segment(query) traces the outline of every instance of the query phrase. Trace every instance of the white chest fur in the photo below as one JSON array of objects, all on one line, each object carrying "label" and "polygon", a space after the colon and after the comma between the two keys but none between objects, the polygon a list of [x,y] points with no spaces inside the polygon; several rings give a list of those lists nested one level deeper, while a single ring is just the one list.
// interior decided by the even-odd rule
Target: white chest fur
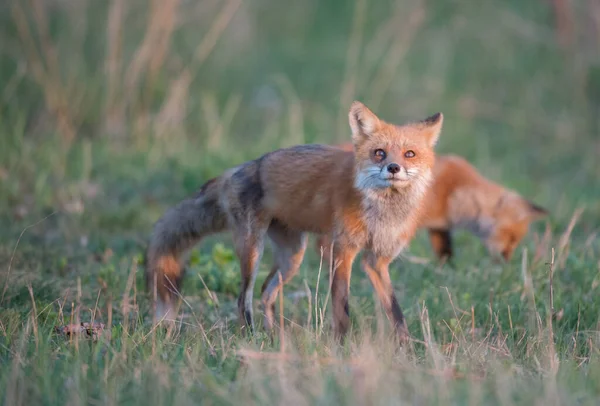
[{"label": "white chest fur", "polygon": [[394,258],[405,248],[409,241],[405,237],[410,217],[411,212],[407,203],[401,194],[392,198],[383,198],[379,196],[369,196],[363,200],[364,214],[364,218],[368,232],[366,247],[378,256],[390,258]]}]

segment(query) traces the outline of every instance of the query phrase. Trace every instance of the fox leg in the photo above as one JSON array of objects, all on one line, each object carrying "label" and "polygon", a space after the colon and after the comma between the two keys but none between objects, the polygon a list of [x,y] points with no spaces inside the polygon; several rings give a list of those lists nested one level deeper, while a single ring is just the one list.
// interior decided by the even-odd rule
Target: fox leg
[{"label": "fox leg", "polygon": [[264,249],[264,242],[268,224],[265,224],[256,222],[252,223],[248,222],[247,227],[237,227],[233,229],[233,238],[237,254],[240,261],[241,275],[241,284],[240,293],[238,299],[238,309],[240,322],[242,327],[247,326],[251,333],[254,331],[252,302],[254,286],[256,277]]},{"label": "fox leg", "polygon": [[353,247],[337,248],[334,247],[334,259],[332,272],[333,272],[331,288],[334,334],[339,340],[343,339],[348,330],[350,322],[348,300],[349,296],[350,280],[353,262],[359,250]]},{"label": "fox leg", "polygon": [[262,299],[265,315],[264,324],[266,330],[271,331],[273,327],[273,322],[275,303],[277,296],[283,285],[293,278],[298,271],[305,253],[307,242],[307,234],[299,231],[289,229],[276,224],[272,224],[268,231],[268,235],[273,244],[274,250],[275,262],[268,277],[265,281],[262,288]]},{"label": "fox leg", "polygon": [[286,232],[289,233],[289,230],[284,227],[276,222],[272,222],[267,233],[272,243],[273,247],[273,261],[274,261],[269,273],[265,279],[261,287],[261,295],[263,294],[272,278],[275,276],[280,267],[280,246],[286,246],[286,239],[287,235]]},{"label": "fox leg", "polygon": [[449,230],[441,229],[428,229],[431,246],[440,260],[450,260],[453,254],[451,236]]},{"label": "fox leg", "polygon": [[279,265],[277,261],[276,257],[269,273],[265,279],[262,286],[261,287],[261,295],[263,294],[268,285],[270,281],[275,275],[279,269]]},{"label": "fox leg", "polygon": [[363,270],[366,272],[386,312],[388,318],[392,323],[398,335],[401,339],[405,339],[408,335],[404,316],[396,298],[389,274],[389,270],[390,258],[377,257],[374,253],[369,251],[364,254],[362,264]]}]

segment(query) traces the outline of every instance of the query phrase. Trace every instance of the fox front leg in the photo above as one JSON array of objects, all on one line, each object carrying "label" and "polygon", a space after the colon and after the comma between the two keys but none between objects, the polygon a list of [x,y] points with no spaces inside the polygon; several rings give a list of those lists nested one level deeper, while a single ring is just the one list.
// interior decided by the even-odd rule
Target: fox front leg
[{"label": "fox front leg", "polygon": [[368,250],[363,257],[362,265],[363,269],[368,276],[386,312],[388,318],[394,327],[400,340],[403,341],[409,337],[408,330],[406,326],[405,318],[396,298],[390,278],[389,273],[389,265],[393,259],[390,258],[378,257],[373,253]]},{"label": "fox front leg", "polygon": [[354,248],[346,248],[344,249],[336,249],[334,255],[334,264],[339,264],[333,270],[332,285],[331,289],[333,317],[334,334],[338,340],[342,341],[346,335],[350,324],[348,299],[349,297],[350,279],[352,270],[352,265],[355,258],[359,251]]}]

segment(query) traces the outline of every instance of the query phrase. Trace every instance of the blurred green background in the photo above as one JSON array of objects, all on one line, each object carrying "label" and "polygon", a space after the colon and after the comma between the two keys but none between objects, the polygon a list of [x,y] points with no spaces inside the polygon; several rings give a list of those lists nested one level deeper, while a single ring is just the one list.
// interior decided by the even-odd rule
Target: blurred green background
[{"label": "blurred green background", "polygon": [[[362,101],[387,120],[399,123],[442,111],[446,118],[439,151],[464,155],[487,175],[516,188],[550,208],[557,219],[570,216],[576,205],[596,205],[585,215],[598,217],[599,177],[600,33],[597,2],[503,1],[369,1],[343,2],[205,1],[155,0],[75,1],[29,0],[2,4],[0,74],[3,87],[0,102],[0,157],[2,205],[29,211],[43,207],[53,208],[69,199],[86,199],[77,180],[101,182],[103,194],[128,201],[145,192],[172,203],[191,191],[209,175],[278,147],[307,142],[339,142],[349,139],[346,111],[354,98]],[[156,176],[168,177],[153,185],[143,185]],[[130,197],[117,189],[128,184]]]}]

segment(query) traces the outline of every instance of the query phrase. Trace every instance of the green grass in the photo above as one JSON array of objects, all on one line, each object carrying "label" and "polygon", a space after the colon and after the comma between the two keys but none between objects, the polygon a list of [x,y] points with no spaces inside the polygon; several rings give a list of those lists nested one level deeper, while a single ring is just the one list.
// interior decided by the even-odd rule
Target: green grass
[{"label": "green grass", "polygon": [[[600,261],[599,68],[600,30],[585,21],[592,12],[582,1],[570,5],[575,30],[571,44],[559,46],[553,10],[548,2],[444,1],[320,2],[228,1],[181,2],[172,10],[166,2],[120,1],[44,2],[33,0],[0,5],[0,221],[0,396],[6,405],[57,404],[397,404],[597,404],[600,400]],[[141,260],[152,225],[164,211],[222,170],[279,147],[307,142],[340,142],[350,136],[345,114],[353,98],[363,101],[385,120],[400,123],[441,111],[446,115],[438,152],[464,155],[487,176],[518,191],[552,212],[546,221],[535,224],[510,264],[494,264],[473,235],[457,234],[455,266],[436,266],[425,235],[420,232],[404,257],[392,264],[392,280],[416,342],[404,350],[393,347],[390,329],[368,281],[356,265],[351,290],[352,331],[344,347],[331,338],[327,271],[316,252],[309,252],[297,277],[286,287],[282,306],[286,327],[271,342],[260,328],[251,339],[239,333],[235,305],[240,271],[227,235],[206,239],[192,253],[184,286],[181,319],[171,331],[151,328],[150,301],[144,291]],[[61,337],[53,328],[76,320],[105,322],[108,333],[97,342]],[[549,322],[551,249],[555,250],[553,283],[555,318]],[[260,286],[269,269],[271,253],[267,250],[257,282]],[[168,24],[170,13],[177,14],[171,31]],[[257,295],[255,314],[261,319]]]}]

